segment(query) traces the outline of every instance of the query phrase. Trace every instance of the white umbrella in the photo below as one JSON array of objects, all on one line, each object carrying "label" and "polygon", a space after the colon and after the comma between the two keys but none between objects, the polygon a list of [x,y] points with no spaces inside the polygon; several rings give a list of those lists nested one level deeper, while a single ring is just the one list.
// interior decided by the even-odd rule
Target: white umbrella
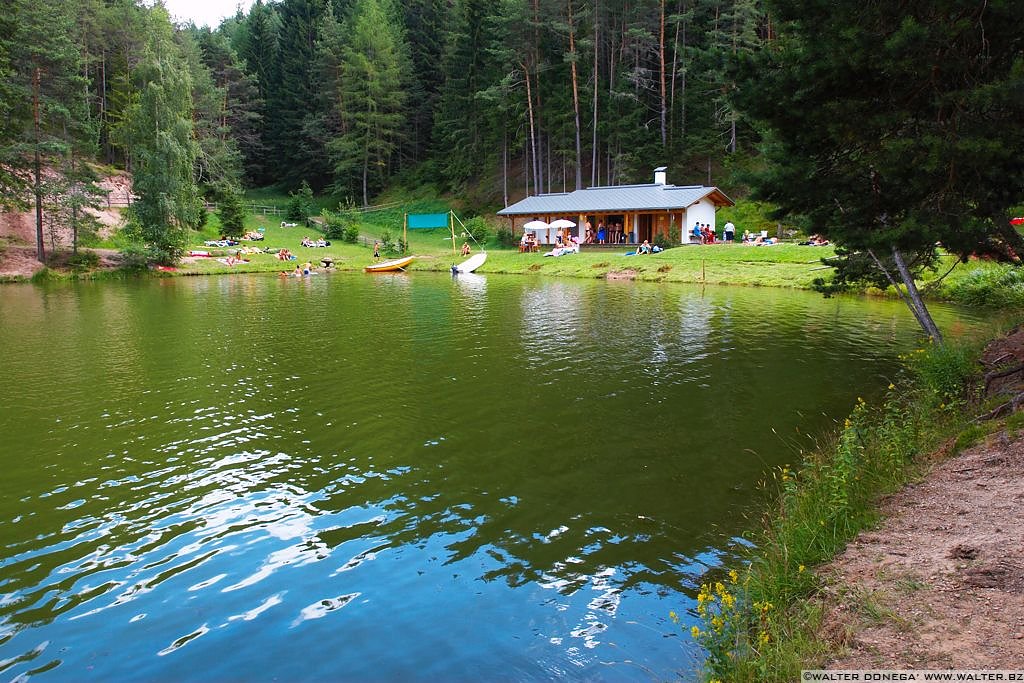
[{"label": "white umbrella", "polygon": [[528,222],[522,226],[525,231],[530,231],[545,230],[549,228],[548,224],[542,221],[538,220]]},{"label": "white umbrella", "polygon": [[558,219],[551,222],[549,227],[556,228],[571,228],[576,227],[576,224],[571,221],[564,219]]}]

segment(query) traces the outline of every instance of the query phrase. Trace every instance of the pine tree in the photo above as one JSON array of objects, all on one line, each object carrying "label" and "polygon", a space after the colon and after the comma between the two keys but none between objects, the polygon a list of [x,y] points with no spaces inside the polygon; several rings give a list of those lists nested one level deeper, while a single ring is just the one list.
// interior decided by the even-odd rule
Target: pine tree
[{"label": "pine tree", "polygon": [[410,105],[408,119],[408,154],[414,162],[423,160],[430,150],[435,111],[443,78],[440,56],[443,46],[443,15],[446,5],[440,0],[407,0],[403,2],[405,34],[409,49],[412,76],[408,89],[407,100]]},{"label": "pine tree", "polygon": [[308,121],[317,119],[317,114],[313,108],[318,99],[315,63],[316,58],[317,30],[325,9],[325,0],[285,0],[277,7],[281,20],[276,68],[266,93],[268,106],[268,120],[267,141],[270,154],[278,170],[278,179],[294,187],[303,179],[307,179],[316,188],[323,187],[329,180],[330,169],[321,146],[311,138],[306,128]]},{"label": "pine tree", "polygon": [[850,250],[866,254],[885,273],[928,334],[940,342],[941,337],[915,287],[910,263],[930,258],[937,242],[964,259],[973,253],[1015,258],[1022,250],[1021,238],[1009,224],[1008,207],[1018,201],[1024,181],[1024,126],[1024,37],[1019,30],[1024,14],[1020,4],[1008,1],[978,3],[971,0],[930,0],[926,2],[837,4],[826,0],[776,0],[772,14],[782,22],[780,46],[747,63],[747,80],[736,103],[770,130],[772,144],[766,151],[768,170],[758,178],[758,195],[788,212],[805,216],[812,228]]},{"label": "pine tree", "polygon": [[214,83],[222,95],[220,111],[220,130],[223,137],[232,141],[242,156],[245,174],[250,181],[263,175],[263,156],[265,152],[260,134],[263,119],[262,115],[263,103],[259,96],[255,77],[247,74],[226,37],[220,33],[206,30],[198,33],[197,37],[202,53],[202,61],[210,71]]},{"label": "pine tree", "polygon": [[218,207],[218,218],[220,222],[223,235],[230,237],[240,237],[244,232],[245,211],[240,190],[234,187],[230,187],[221,192]]},{"label": "pine tree", "polygon": [[195,179],[203,196],[213,197],[221,188],[239,186],[242,174],[242,160],[236,139],[227,123],[227,88],[216,85],[212,73],[206,64],[199,42],[202,33],[209,34],[209,29],[200,29],[190,26],[176,33],[176,40],[188,70],[192,85],[193,121],[194,136],[198,146]]},{"label": "pine tree", "polygon": [[4,78],[5,102],[0,108],[6,109],[5,123],[0,136],[0,162],[4,169],[0,174],[6,203],[24,205],[29,191],[34,201],[36,222],[36,256],[41,261],[45,260],[44,235],[44,165],[53,165],[72,151],[75,145],[87,144],[90,130],[87,124],[86,81],[80,74],[80,54],[72,39],[73,21],[66,4],[55,0],[15,0],[8,9],[12,22],[10,37],[0,43],[0,70],[7,70],[8,77]]},{"label": "pine tree", "polygon": [[442,177],[453,187],[462,184],[479,171],[485,158],[486,140],[486,127],[484,112],[475,101],[476,95],[491,86],[488,59],[489,32],[488,11],[491,5],[483,0],[460,0],[454,7],[441,61],[443,76],[434,123],[434,151]]},{"label": "pine tree", "polygon": [[404,87],[409,68],[407,50],[400,27],[382,0],[358,0],[348,24],[349,44],[345,46],[342,67],[342,87],[345,106],[343,114],[345,132],[327,145],[334,165],[336,187],[350,189],[359,188],[363,204],[368,204],[370,191],[382,188],[401,137],[406,115]]}]

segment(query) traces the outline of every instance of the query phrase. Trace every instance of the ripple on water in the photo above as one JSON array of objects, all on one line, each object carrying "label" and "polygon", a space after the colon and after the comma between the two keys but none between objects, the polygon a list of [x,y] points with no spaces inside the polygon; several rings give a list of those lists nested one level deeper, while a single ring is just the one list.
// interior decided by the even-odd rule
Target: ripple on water
[{"label": "ripple on water", "polygon": [[[709,541],[708,535],[736,533],[754,481],[793,450],[772,432],[790,434],[810,414],[816,430],[849,406],[854,394],[917,333],[886,303],[829,301],[788,293],[489,278],[416,277],[331,277],[303,283],[258,277],[85,288],[78,295],[45,300],[23,293],[0,299],[0,319],[26,320],[23,332],[0,326],[0,347],[25,349],[16,366],[0,377],[0,426],[11,444],[0,494],[0,673],[21,678],[56,669],[57,678],[178,679],[200,672],[208,678],[451,680],[472,669],[482,679],[639,679],[672,677],[694,650],[666,616],[671,609],[692,621],[692,594],[705,573],[730,557],[730,542]],[[329,654],[311,661],[274,655],[311,643]]]}]

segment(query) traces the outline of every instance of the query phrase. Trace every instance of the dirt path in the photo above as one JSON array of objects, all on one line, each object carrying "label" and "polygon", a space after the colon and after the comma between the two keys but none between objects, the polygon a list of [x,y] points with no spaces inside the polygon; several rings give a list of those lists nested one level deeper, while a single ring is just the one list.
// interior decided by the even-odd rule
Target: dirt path
[{"label": "dirt path", "polygon": [[[935,466],[924,480],[887,499],[881,508],[886,520],[874,531],[863,533],[822,572],[829,584],[824,603],[832,607],[826,621],[834,638],[848,648],[845,655],[827,666],[834,669],[895,668],[912,669],[1014,669],[1024,667],[1024,434],[1004,431],[988,436],[987,441]],[[985,357],[993,367],[1024,362],[1024,331],[1018,331],[990,345]],[[1020,376],[1001,381],[1001,391],[1020,390]]]}]

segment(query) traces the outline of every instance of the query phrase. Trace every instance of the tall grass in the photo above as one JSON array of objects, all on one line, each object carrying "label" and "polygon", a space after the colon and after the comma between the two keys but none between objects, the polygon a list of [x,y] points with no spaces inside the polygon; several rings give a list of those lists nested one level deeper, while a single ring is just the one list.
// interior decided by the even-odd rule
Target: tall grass
[{"label": "tall grass", "polygon": [[1016,266],[1004,265],[989,265],[985,267],[975,266],[946,288],[946,295],[955,301],[974,307],[1000,308],[1011,307],[1024,307],[1024,269]]},{"label": "tall grass", "polygon": [[832,558],[860,531],[876,521],[876,500],[916,477],[918,459],[967,429],[970,398],[965,391],[977,366],[978,347],[927,346],[904,357],[906,373],[890,386],[880,405],[873,406],[860,399],[840,431],[809,454],[795,471],[787,467],[774,471],[768,485],[775,490],[777,502],[765,514],[743,568],[704,585],[698,598],[697,616],[702,624],[693,628],[691,634],[706,651],[705,679],[715,681],[774,681],[797,680],[800,669],[821,665],[832,646],[820,637],[823,607],[812,599],[821,584],[812,567]]}]

